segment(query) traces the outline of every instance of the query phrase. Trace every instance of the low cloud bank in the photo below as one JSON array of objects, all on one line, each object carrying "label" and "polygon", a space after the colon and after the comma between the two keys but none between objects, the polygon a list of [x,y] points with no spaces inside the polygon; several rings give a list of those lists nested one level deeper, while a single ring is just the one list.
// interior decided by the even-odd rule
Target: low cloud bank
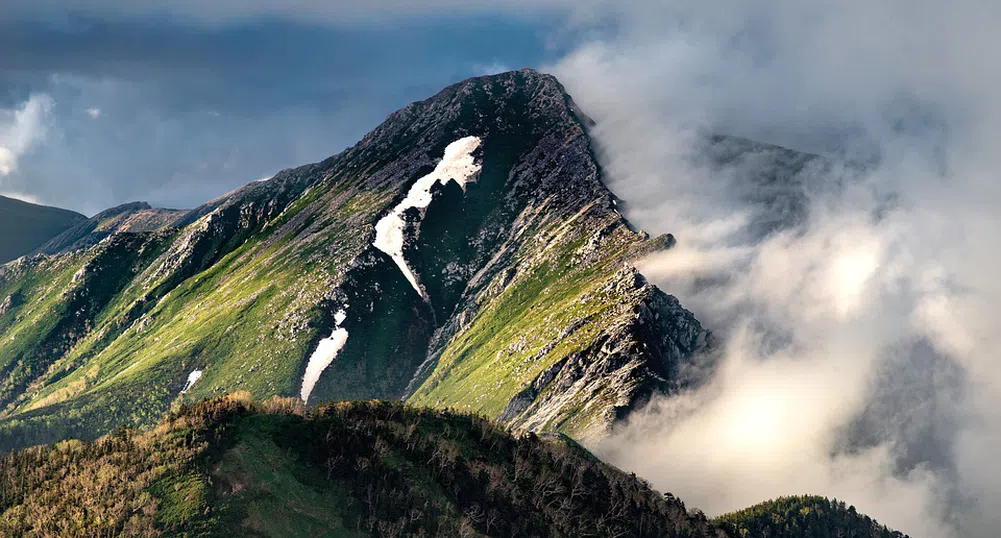
[{"label": "low cloud bank", "polygon": [[[1001,441],[1001,317],[992,306],[1001,302],[997,235],[1001,227],[1001,154],[994,148],[1001,128],[1001,67],[974,59],[1001,46],[993,27],[1001,18],[997,8],[970,1],[947,5],[925,2],[771,2],[674,2],[667,6],[640,3],[617,12],[618,28],[582,46],[553,69],[597,123],[594,134],[613,190],[627,202],[627,216],[650,233],[674,232],[678,247],[645,260],[642,270],[722,337],[713,372],[698,389],[653,402],[598,449],[605,456],[711,513],[721,513],[781,495],[813,493],[835,496],[913,536],[989,537],[1001,531],[1001,475],[994,456]],[[712,138],[709,133],[731,134],[824,155],[810,157],[738,138]]]}]

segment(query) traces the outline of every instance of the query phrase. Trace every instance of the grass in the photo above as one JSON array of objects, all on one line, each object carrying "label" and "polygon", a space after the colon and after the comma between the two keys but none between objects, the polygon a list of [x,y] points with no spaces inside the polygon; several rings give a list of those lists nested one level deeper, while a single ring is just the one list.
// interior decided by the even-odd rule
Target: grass
[{"label": "grass", "polygon": [[[524,244],[517,254],[520,276],[499,294],[486,300],[467,329],[455,337],[442,355],[435,370],[409,400],[416,404],[454,407],[492,416],[498,416],[514,396],[546,369],[573,354],[582,352],[594,344],[596,337],[610,320],[615,319],[630,306],[631,297],[615,297],[604,290],[622,268],[623,256],[638,239],[624,227],[603,243],[598,257],[583,263],[574,259],[591,238],[595,224],[570,221],[565,223],[549,222],[529,234],[541,240]],[[572,326],[577,327],[561,338],[561,334]],[[595,217],[587,214],[579,216],[586,221]]]},{"label": "grass", "polygon": [[[22,416],[0,428],[0,447],[4,430],[15,436],[17,427],[48,427],[67,418],[64,402],[74,401],[74,413],[101,434],[109,416],[124,418],[106,408],[108,401],[129,401],[134,411],[125,422],[162,413],[170,403],[169,393],[177,394],[191,369],[202,368],[206,373],[187,398],[195,399],[235,390],[249,390],[258,397],[296,393],[309,346],[322,334],[324,295],[342,279],[345,267],[367,244],[368,229],[353,223],[371,218],[388,197],[369,192],[357,197],[345,181],[330,181],[314,187],[277,218],[266,223],[266,231],[247,235],[246,241],[231,241],[219,255],[212,250],[196,251],[191,258],[179,258],[175,247],[203,226],[210,216],[172,233],[135,235],[145,241],[122,252],[136,258],[117,267],[125,285],[102,296],[75,328],[66,326],[72,304],[65,291],[74,289],[73,276],[97,258],[94,250],[48,258],[14,278],[0,279],[0,298],[18,296],[18,305],[0,317],[0,371],[23,371],[19,378],[31,379],[33,385],[6,411],[10,417]],[[50,350],[51,361],[40,360],[43,346],[64,340],[64,347]],[[143,385],[167,389],[139,392],[131,401],[132,386]],[[20,390],[7,379],[8,393],[15,397]],[[313,218],[297,220],[299,213],[310,213]],[[321,220],[319,230],[307,230]]]}]

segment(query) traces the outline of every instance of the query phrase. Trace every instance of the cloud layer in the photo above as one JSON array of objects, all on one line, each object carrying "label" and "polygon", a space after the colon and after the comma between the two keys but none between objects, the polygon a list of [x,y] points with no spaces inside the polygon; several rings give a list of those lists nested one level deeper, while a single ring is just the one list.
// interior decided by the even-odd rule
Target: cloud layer
[{"label": "cloud layer", "polygon": [[[990,306],[1001,300],[996,232],[1001,228],[1000,156],[993,146],[1001,120],[1001,68],[972,59],[1001,46],[995,30],[1000,8],[977,3],[772,1],[673,2],[666,6],[648,4],[618,13],[618,33],[583,46],[555,68],[585,110],[599,121],[596,133],[614,190],[628,202],[628,216],[651,232],[674,232],[679,247],[646,261],[643,270],[724,337],[714,373],[699,389],[655,402],[600,449],[606,456],[710,512],[724,512],[779,495],[817,493],[839,497],[914,536],[995,537],[1001,523],[992,507],[1001,503],[1001,475],[992,454],[1001,437],[1000,317]],[[825,154],[830,158],[804,159],[774,148],[731,139],[706,142],[707,132],[730,133]]]}]

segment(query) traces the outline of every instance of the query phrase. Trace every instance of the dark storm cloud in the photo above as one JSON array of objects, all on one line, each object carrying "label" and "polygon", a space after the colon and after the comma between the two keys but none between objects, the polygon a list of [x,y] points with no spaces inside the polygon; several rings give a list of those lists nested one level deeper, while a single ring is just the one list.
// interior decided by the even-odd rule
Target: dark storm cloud
[{"label": "dark storm cloud", "polygon": [[593,2],[589,0],[427,0],[420,2],[405,0],[372,0],[365,2],[346,0],[217,0],[210,2],[195,0],[173,0],[159,3],[135,2],[124,0],[90,0],[84,3],[67,0],[7,0],[3,8],[10,16],[26,20],[70,21],[76,16],[88,16],[116,20],[132,20],[153,17],[167,16],[202,24],[224,25],[268,18],[277,18],[301,22],[320,23],[331,25],[380,24],[411,18],[441,18],[500,14],[533,17],[540,13],[564,12],[570,8],[578,9]]},{"label": "dark storm cloud", "polygon": [[50,97],[55,104],[45,118],[45,135],[19,153],[18,170],[0,178],[0,191],[90,212],[133,199],[146,199],[158,205],[190,206],[251,180],[270,175],[281,168],[322,159],[352,143],[394,109],[430,95],[448,83],[473,75],[493,65],[529,66],[545,58],[547,47],[541,26],[505,19],[468,17],[445,25],[437,20],[412,19],[392,27],[311,25],[280,19],[223,25],[190,24],[175,18],[100,19],[75,17],[72,21],[37,20],[0,22],[0,50],[17,51],[0,57],[0,110],[16,110],[34,96]]}]

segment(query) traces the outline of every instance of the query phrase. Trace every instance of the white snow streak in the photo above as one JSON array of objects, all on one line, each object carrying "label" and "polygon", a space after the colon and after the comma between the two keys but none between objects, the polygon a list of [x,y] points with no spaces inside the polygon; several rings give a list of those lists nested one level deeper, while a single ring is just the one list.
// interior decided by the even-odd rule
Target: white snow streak
[{"label": "white snow streak", "polygon": [[335,327],[330,337],[321,341],[309,359],[303,379],[300,396],[304,403],[308,401],[310,395],[323,371],[331,364],[347,342],[348,332],[339,326],[345,321],[347,316],[346,311],[340,310],[335,315]]},{"label": "white snow streak", "polygon": [[202,370],[198,370],[196,369],[190,373],[188,377],[187,382],[184,388],[181,392],[181,394],[187,393],[202,376],[203,372]]},{"label": "white snow streak", "polygon": [[376,223],[376,238],[373,244],[377,248],[392,257],[414,289],[427,301],[427,296],[420,286],[416,276],[410,268],[403,255],[405,223],[401,215],[410,208],[426,209],[432,200],[431,188],[437,183],[444,185],[450,180],[455,180],[464,191],[467,183],[476,181],[482,166],[474,161],[473,152],[481,146],[481,138],[470,136],[458,140],[447,146],[443,158],[431,173],[419,179],[411,188],[406,198],[402,201],[386,216]]}]

